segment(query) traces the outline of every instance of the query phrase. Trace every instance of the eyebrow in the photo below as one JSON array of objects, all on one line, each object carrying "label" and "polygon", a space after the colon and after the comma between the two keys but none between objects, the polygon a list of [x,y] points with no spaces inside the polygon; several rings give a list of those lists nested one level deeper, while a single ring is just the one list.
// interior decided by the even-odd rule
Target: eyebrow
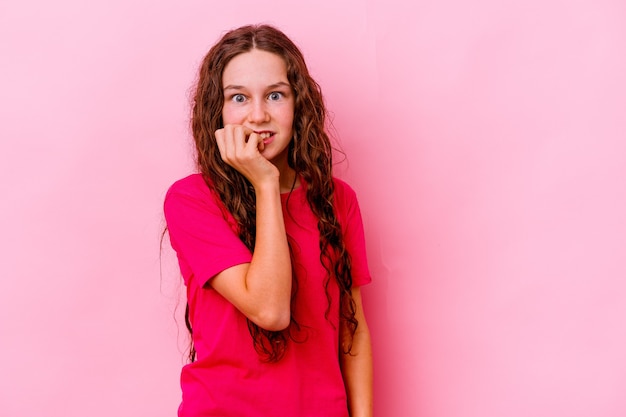
[{"label": "eyebrow", "polygon": [[[281,87],[286,87],[291,88],[291,84],[281,81],[270,85],[265,88],[269,89],[273,89]],[[244,86],[236,85],[228,85],[223,88],[224,91],[229,90],[244,90],[245,88]]]}]

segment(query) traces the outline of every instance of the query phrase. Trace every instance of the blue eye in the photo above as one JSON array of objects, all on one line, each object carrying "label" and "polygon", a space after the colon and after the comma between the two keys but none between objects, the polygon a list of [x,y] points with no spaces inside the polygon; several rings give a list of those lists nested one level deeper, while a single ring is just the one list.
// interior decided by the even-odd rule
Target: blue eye
[{"label": "blue eye", "polygon": [[281,99],[283,96],[283,94],[279,92],[273,92],[269,94],[268,98],[273,101],[275,101]]},{"label": "blue eye", "polygon": [[232,100],[238,103],[243,103],[245,100],[245,96],[241,94],[237,94],[232,97]]}]

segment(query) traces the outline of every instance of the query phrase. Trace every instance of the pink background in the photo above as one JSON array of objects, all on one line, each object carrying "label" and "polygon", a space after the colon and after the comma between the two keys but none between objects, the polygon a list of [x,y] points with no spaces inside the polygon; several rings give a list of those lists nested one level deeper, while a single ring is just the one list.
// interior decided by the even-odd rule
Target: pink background
[{"label": "pink background", "polygon": [[375,283],[363,291],[375,348],[376,412],[379,417],[625,416],[626,404],[626,4],[620,0],[335,1],[110,1],[104,2],[3,0],[0,4],[0,195],[0,273],[0,415],[15,417],[174,416],[179,400],[178,376],[186,341],[180,314],[178,273],[171,249],[164,249],[160,276],[159,238],[163,225],[161,205],[167,186],[193,169],[187,120],[189,90],[201,57],[224,30],[249,22],[270,22],[282,28],[301,46],[334,114],[336,131],[348,159],[337,171],[352,184],[360,196]]}]

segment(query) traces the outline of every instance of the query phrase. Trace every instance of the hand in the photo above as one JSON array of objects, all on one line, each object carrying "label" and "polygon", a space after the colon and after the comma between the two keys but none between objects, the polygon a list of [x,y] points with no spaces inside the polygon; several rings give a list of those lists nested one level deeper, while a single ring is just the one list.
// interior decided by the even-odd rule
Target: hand
[{"label": "hand", "polygon": [[264,148],[264,144],[261,136],[249,128],[241,125],[226,125],[223,129],[218,129],[215,133],[217,143],[222,159],[229,165],[246,177],[252,184],[256,188],[263,183],[271,181],[278,181],[279,175],[278,169],[261,154]]}]

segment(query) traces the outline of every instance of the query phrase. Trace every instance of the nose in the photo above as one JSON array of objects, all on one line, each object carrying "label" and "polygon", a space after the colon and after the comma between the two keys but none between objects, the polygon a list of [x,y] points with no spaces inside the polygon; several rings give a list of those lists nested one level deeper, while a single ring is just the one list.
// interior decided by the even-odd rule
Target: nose
[{"label": "nose", "polygon": [[251,123],[261,123],[269,121],[269,114],[267,110],[267,105],[264,100],[254,100],[251,105],[250,110],[248,116],[248,121]]}]

